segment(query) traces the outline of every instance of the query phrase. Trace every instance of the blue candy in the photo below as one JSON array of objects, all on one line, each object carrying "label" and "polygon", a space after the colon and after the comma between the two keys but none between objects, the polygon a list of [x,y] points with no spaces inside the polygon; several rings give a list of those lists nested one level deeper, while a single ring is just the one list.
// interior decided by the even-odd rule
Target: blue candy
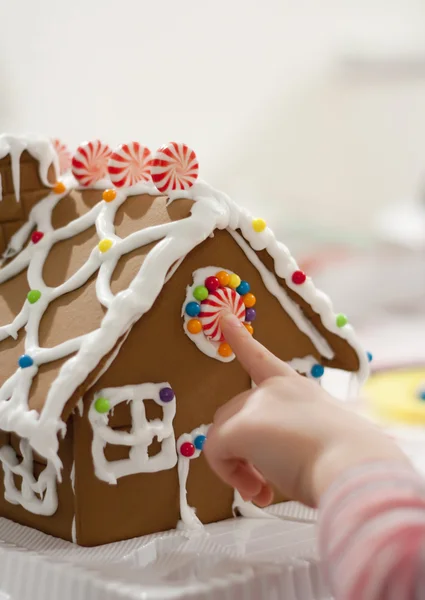
[{"label": "blue candy", "polygon": [[241,282],[237,288],[236,287],[236,292],[240,295],[242,296],[250,292],[250,284],[246,281],[241,281]]},{"label": "blue candy", "polygon": [[191,317],[195,317],[199,315],[201,308],[200,304],[197,302],[192,301],[187,304],[185,308],[186,314]]},{"label": "blue candy", "polygon": [[197,450],[202,451],[206,440],[206,436],[204,435],[198,435],[195,439],[194,441],[194,445]]},{"label": "blue candy", "polygon": [[316,364],[312,366],[311,373],[312,377],[317,378],[319,378],[323,376],[325,370],[323,366],[319,364]]},{"label": "blue candy", "polygon": [[34,362],[32,358],[30,356],[26,355],[22,355],[19,359],[18,363],[19,367],[23,369],[26,368],[33,366]]}]

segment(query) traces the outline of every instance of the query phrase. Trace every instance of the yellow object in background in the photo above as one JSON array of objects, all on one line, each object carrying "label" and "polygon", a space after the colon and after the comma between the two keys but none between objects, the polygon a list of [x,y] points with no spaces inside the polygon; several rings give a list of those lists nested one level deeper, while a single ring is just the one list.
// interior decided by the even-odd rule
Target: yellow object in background
[{"label": "yellow object in background", "polygon": [[425,366],[403,366],[372,373],[364,388],[367,403],[372,413],[382,421],[410,425],[425,425]]}]

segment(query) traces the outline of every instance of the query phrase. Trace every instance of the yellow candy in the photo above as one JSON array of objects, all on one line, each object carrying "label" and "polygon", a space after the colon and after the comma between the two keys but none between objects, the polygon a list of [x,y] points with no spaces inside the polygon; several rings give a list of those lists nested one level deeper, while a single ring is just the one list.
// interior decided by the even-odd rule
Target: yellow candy
[{"label": "yellow candy", "polygon": [[117,194],[115,189],[105,189],[102,195],[103,200],[108,203],[113,201],[114,200],[115,200]]},{"label": "yellow candy", "polygon": [[265,220],[261,219],[262,218],[252,219],[252,226],[255,232],[261,233],[262,232],[265,230],[267,225]]},{"label": "yellow candy", "polygon": [[222,343],[221,343],[218,349],[218,352],[220,356],[224,357],[228,357],[232,356],[233,352],[229,344],[225,342],[224,342]]},{"label": "yellow candy", "polygon": [[99,248],[100,252],[105,253],[111,248],[113,244],[112,240],[108,239],[103,239],[105,240],[100,241],[98,245],[98,250]]},{"label": "yellow candy", "polygon": [[228,286],[232,288],[232,289],[236,289],[239,286],[241,282],[241,278],[237,275],[236,274],[232,274],[229,278]]},{"label": "yellow candy", "polygon": [[56,182],[53,188],[54,193],[57,194],[61,194],[65,192],[66,190],[66,188],[63,182],[59,181],[57,182]]},{"label": "yellow candy", "polygon": [[215,276],[217,277],[219,281],[221,286],[227,286],[229,283],[230,275],[225,271],[219,271]]},{"label": "yellow candy", "polygon": [[200,320],[195,318],[188,320],[187,326],[187,330],[192,334],[197,334],[201,332],[202,330],[202,325]]}]

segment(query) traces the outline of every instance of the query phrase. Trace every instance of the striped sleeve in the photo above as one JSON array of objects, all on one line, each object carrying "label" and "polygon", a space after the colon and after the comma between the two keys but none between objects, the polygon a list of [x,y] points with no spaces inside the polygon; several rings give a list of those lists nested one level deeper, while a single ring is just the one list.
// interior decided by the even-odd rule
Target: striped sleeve
[{"label": "striped sleeve", "polygon": [[406,465],[389,463],[377,463],[364,465],[348,471],[327,492],[321,502],[319,517],[319,540],[321,555],[324,560],[325,574],[336,600],[425,600],[425,483],[413,469]]}]

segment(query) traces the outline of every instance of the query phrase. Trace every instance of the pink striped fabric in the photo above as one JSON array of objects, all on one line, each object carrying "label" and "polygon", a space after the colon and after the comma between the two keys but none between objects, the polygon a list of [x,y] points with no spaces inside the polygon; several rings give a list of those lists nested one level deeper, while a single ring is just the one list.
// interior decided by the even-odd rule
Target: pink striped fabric
[{"label": "pink striped fabric", "polygon": [[325,566],[326,576],[336,600],[425,600],[425,482],[410,466],[399,463],[373,463],[350,470],[332,486],[321,501],[319,523],[319,544]]}]

